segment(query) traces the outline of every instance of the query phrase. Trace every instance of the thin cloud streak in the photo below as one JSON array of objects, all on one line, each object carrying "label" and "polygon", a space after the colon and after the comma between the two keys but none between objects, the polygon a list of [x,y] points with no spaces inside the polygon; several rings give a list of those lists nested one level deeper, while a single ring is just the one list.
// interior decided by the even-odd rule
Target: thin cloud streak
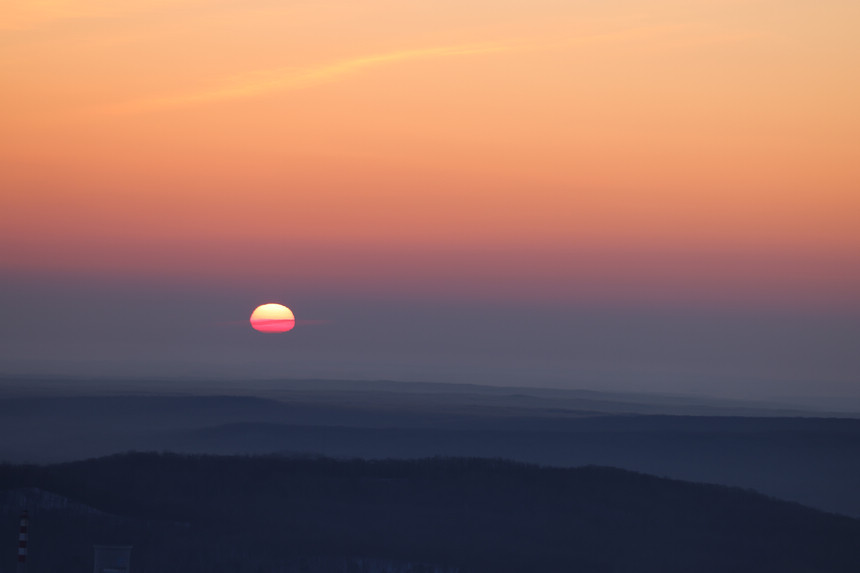
[{"label": "thin cloud streak", "polygon": [[221,85],[207,89],[168,96],[137,100],[108,107],[105,111],[118,114],[165,110],[197,104],[247,98],[269,93],[290,91],[333,81],[360,70],[413,60],[443,57],[489,54],[513,50],[513,46],[491,43],[470,45],[448,46],[392,52],[355,58],[313,68],[300,68],[288,67],[259,71],[234,77]]},{"label": "thin cloud streak", "polygon": [[[335,321],[328,319],[295,319],[296,326],[309,326],[330,325]],[[212,323],[217,326],[246,326],[250,327],[250,321],[247,319],[242,320],[220,321]]]},{"label": "thin cloud streak", "polygon": [[100,108],[101,112],[119,115],[150,112],[180,108],[202,103],[209,103],[249,98],[266,94],[291,91],[331,82],[366,69],[415,60],[461,56],[472,56],[505,52],[518,52],[538,50],[558,50],[586,44],[597,44],[653,41],[669,33],[689,32],[673,40],[677,48],[687,45],[691,42],[727,42],[748,41],[753,37],[749,34],[730,36],[720,35],[702,36],[700,32],[692,33],[686,25],[677,24],[633,28],[615,32],[580,36],[553,41],[531,42],[521,40],[517,42],[493,42],[404,50],[354,58],[314,67],[282,67],[266,70],[260,70],[227,78],[218,85],[182,93],[133,100]]}]

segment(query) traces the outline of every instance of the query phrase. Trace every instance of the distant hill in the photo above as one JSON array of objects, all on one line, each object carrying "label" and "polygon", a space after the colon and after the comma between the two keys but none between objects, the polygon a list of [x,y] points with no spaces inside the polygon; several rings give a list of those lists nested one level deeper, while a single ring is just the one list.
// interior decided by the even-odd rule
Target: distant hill
[{"label": "distant hill", "polygon": [[[656,415],[642,405],[638,411],[627,402],[614,402],[612,408],[570,399],[571,391],[534,391],[458,386],[444,393],[445,385],[417,385],[379,382],[371,390],[341,382],[316,387],[313,382],[271,383],[271,387],[213,386],[208,394],[191,395],[146,393],[138,386],[101,387],[102,396],[83,381],[59,392],[70,381],[55,381],[28,389],[0,399],[0,461],[47,463],[76,460],[132,450],[216,454],[283,454],[308,453],[347,458],[416,458],[434,456],[495,457],[555,466],[610,466],[686,480],[737,486],[822,509],[860,518],[860,419],[783,416],[730,416],[731,409],[718,409],[721,415]],[[243,395],[214,395],[210,393],[230,389]],[[252,391],[264,392],[268,397],[251,396]],[[162,381],[155,386],[163,391],[168,385]]]},{"label": "distant hill", "polygon": [[464,384],[375,380],[267,379],[220,379],[80,378],[73,377],[0,374],[0,398],[75,396],[181,396],[248,396],[318,405],[350,403],[354,407],[410,406],[425,409],[430,405],[444,406],[447,410],[471,413],[476,406],[488,413],[498,414],[503,410],[512,410],[516,413],[550,413],[563,414],[580,412],[661,415],[743,416],[769,417],[780,416],[800,416],[860,418],[860,404],[850,399],[811,399],[775,402],[653,393],[611,392],[578,389],[496,386],[485,384]]},{"label": "distant hill", "polygon": [[131,544],[133,573],[272,572],[488,572],[691,572],[855,572],[860,570],[860,521],[825,513],[739,489],[675,481],[614,469],[595,467],[564,469],[485,459],[443,458],[403,461],[336,460],[324,458],[182,456],[174,454],[128,454],[50,466],[0,466],[0,509],[2,513],[0,571],[13,571],[17,512],[27,503],[32,518],[30,573],[90,570],[93,544]]}]

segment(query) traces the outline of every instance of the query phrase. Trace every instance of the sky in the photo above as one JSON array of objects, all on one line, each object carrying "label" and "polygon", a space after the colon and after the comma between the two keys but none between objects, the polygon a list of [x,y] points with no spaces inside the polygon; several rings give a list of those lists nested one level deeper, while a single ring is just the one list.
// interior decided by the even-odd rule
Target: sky
[{"label": "sky", "polygon": [[[0,9],[0,242],[0,372],[90,375],[377,378],[734,396],[860,396],[860,233],[860,35],[860,3],[846,0],[654,0],[587,2],[565,0],[291,2],[260,0],[10,1]],[[287,304],[296,313],[297,327],[283,336],[254,333],[247,322],[253,307],[268,302]]]}]

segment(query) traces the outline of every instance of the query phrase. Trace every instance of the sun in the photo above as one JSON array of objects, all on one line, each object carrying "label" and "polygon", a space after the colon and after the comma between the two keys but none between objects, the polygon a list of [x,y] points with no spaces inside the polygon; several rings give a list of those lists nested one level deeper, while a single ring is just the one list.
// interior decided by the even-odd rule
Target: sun
[{"label": "sun", "polygon": [[281,333],[289,331],[293,329],[295,325],[295,318],[293,312],[287,307],[283,305],[275,303],[268,303],[258,306],[252,313],[250,319],[251,326],[257,331],[267,333]]}]

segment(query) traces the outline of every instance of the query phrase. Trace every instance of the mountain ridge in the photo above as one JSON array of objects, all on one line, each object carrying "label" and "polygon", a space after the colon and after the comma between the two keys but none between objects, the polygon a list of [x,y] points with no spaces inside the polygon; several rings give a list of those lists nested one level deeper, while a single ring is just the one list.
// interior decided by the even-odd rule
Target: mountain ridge
[{"label": "mountain ridge", "polygon": [[[45,553],[82,562],[93,543],[132,544],[137,571],[301,571],[328,571],[308,566],[321,558],[390,559],[401,562],[434,563],[463,572],[539,570],[543,571],[646,572],[748,572],[855,571],[860,567],[860,521],[777,500],[744,489],[679,481],[606,467],[558,468],[493,459],[436,457],[414,460],[338,460],[322,457],[248,456],[192,456],[175,454],[133,453],[47,466],[0,466],[0,489],[39,487],[119,517],[126,524],[90,516],[83,520],[54,511],[34,511],[33,519],[46,537],[32,543],[34,554],[32,573],[50,570],[54,563]],[[238,551],[239,565],[223,558]]]}]

